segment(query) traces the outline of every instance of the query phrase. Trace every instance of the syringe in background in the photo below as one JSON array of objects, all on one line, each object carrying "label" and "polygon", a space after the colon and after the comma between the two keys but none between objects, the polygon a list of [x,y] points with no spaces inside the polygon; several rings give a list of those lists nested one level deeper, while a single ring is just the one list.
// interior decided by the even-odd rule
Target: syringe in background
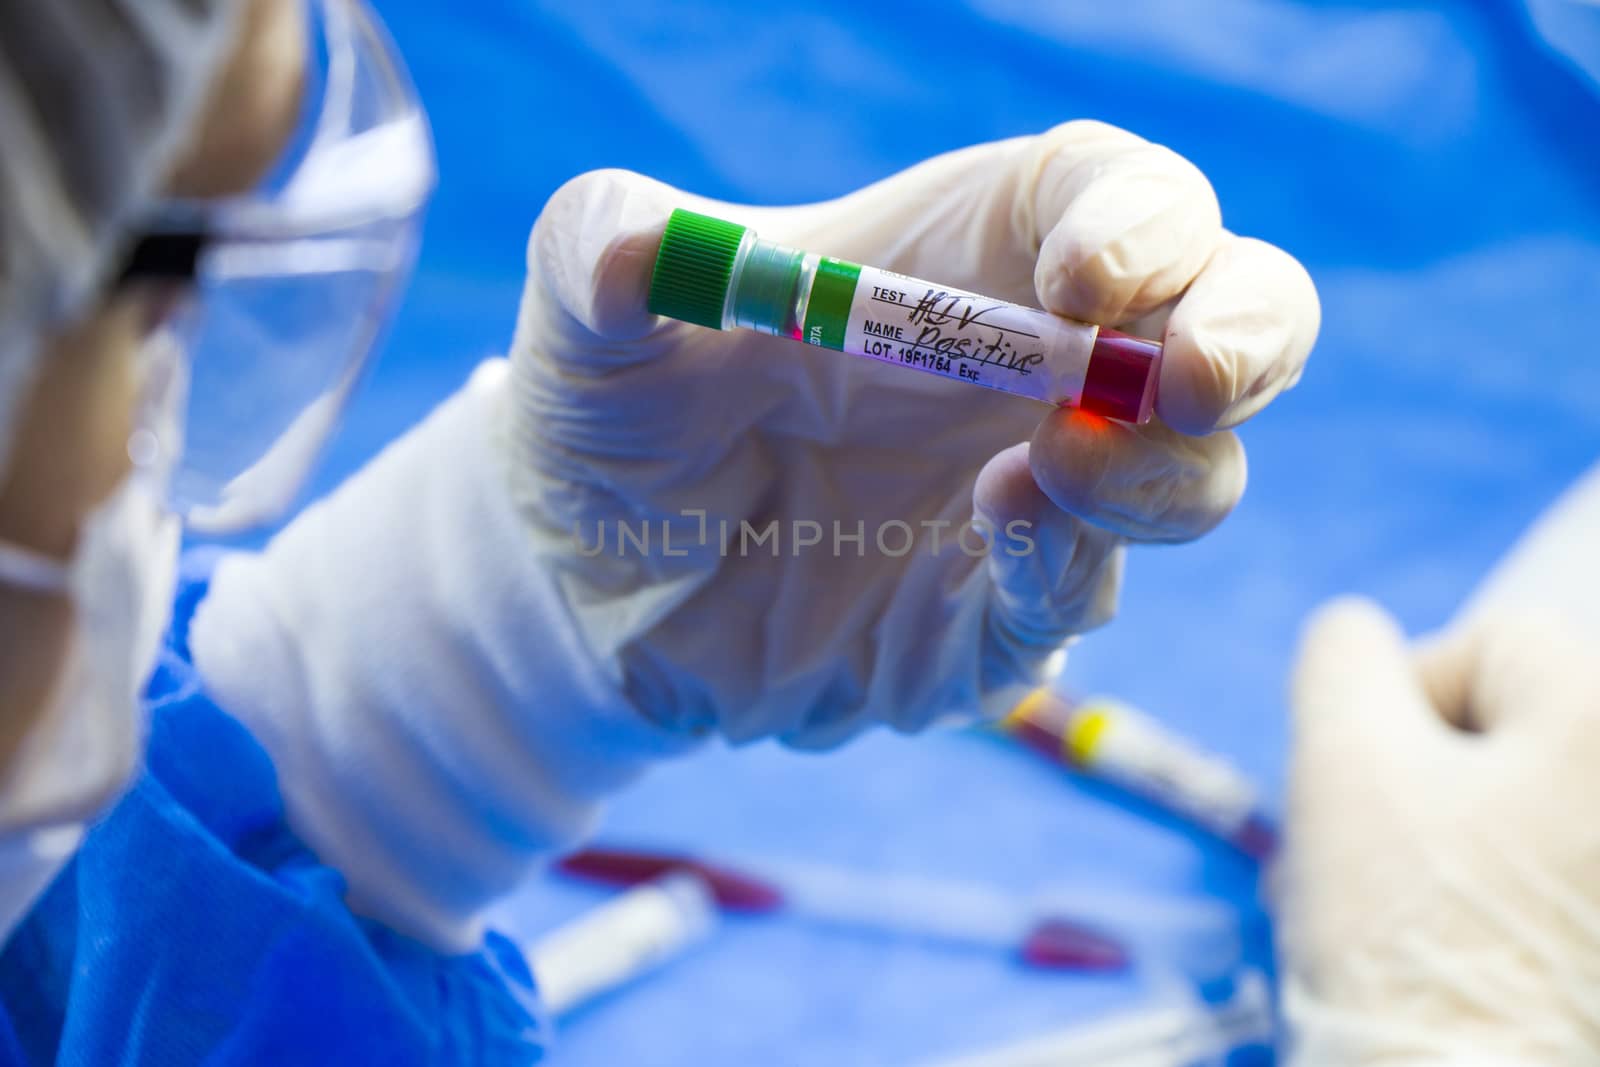
[{"label": "syringe in background", "polygon": [[1128,705],[1100,697],[1075,704],[1044,686],[1027,695],[999,724],[1002,730],[1052,761],[1123,788],[1193,822],[1228,841],[1252,857],[1265,858],[1276,848],[1277,832],[1273,821],[1262,811],[1258,790],[1243,774],[1219,756],[1206,752]]},{"label": "syringe in background", "polygon": [[674,869],[633,886],[622,894],[538,939],[526,952],[545,1008],[557,1018],[658,968],[706,939],[719,920],[714,890],[693,871]]},{"label": "syringe in background", "polygon": [[704,880],[723,909],[748,914],[785,913],[831,926],[918,937],[931,941],[1011,952],[1033,967],[1072,971],[1116,971],[1128,966],[1129,954],[1119,940],[1077,919],[990,888],[925,878],[899,877],[806,864],[763,861],[732,866],[668,852],[612,848],[589,848],[561,858],[556,867],[571,876],[612,885],[633,885],[675,870],[689,870]]}]

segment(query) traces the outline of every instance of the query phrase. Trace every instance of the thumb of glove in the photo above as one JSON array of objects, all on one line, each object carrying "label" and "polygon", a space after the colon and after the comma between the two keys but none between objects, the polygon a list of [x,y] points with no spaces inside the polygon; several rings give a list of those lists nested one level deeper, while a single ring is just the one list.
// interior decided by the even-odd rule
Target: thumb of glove
[{"label": "thumb of glove", "polygon": [[1446,739],[1451,729],[1434,709],[1405,637],[1392,618],[1370,601],[1344,597],[1325,606],[1307,623],[1291,685],[1294,744],[1294,793],[1315,793],[1359,774],[1399,787],[1429,750]]}]

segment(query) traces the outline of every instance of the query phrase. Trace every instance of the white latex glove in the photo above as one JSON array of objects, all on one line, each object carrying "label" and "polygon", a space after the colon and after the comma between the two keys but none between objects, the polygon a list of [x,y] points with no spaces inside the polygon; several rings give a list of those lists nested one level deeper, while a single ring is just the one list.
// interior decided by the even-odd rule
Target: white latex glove
[{"label": "white latex glove", "polygon": [[1276,878],[1284,1010],[1294,1067],[1385,1065],[1572,1065],[1600,1063],[1600,743],[1600,663],[1564,622],[1506,615],[1459,627],[1413,651],[1392,621],[1368,603],[1347,600],[1326,608],[1309,626],[1293,685],[1295,731],[1286,850]]},{"label": "white latex glove", "polygon": [[207,693],[246,724],[274,760],[290,826],[322,860],[346,876],[351,908],[445,951],[471,951],[481,939],[486,907],[524,880],[538,860],[588,832],[604,799],[652,763],[689,748],[692,740],[668,734],[632,711],[574,626],[550,574],[531,550],[524,525],[509,502],[504,454],[490,433],[508,396],[509,366],[487,361],[466,386],[334,492],[302,513],[259,554],[233,554],[219,565],[191,624],[190,645]]},{"label": "white latex glove", "polygon": [[1581,477],[1523,534],[1510,552],[1491,570],[1462,611],[1463,618],[1484,621],[1498,614],[1558,610],[1566,621],[1579,628],[1594,648],[1600,641],[1600,556],[1595,547],[1600,544],[1600,464]]},{"label": "white latex glove", "polygon": [[[625,171],[592,172],[566,185],[548,204],[530,241],[529,276],[514,353],[511,469],[516,499],[588,645],[615,670],[638,711],[676,732],[719,732],[737,743],[773,735],[802,748],[835,745],[875,719],[912,731],[944,716],[1003,710],[1044,677],[1062,642],[1111,618],[1117,597],[1123,541],[1179,542],[1207,532],[1236,504],[1245,485],[1245,457],[1233,427],[1297,380],[1319,324],[1319,307],[1307,273],[1283,251],[1223,231],[1216,198],[1200,172],[1172,152],[1100,123],[1076,122],[1035,137],[988,144],[942,156],[836,202],[769,210],[705,201]],[[744,330],[721,333],[650,316],[644,305],[649,276],[667,215],[678,205],[753,226],[764,238],[1101,323],[1166,337],[1156,422],[1140,429]],[[955,534],[977,514],[996,532],[1026,521],[1035,551],[1002,536],[968,556]],[[741,521],[758,530],[777,519],[781,554],[738,542]],[[896,556],[879,549],[877,530],[899,549],[898,522],[919,533],[916,549]],[[618,524],[654,531],[651,550],[618,546]],[[835,524],[847,535],[863,528],[865,545],[832,541]],[[794,529],[822,543],[792,548]],[[660,546],[664,524],[671,527],[671,556]],[[720,552],[721,529],[732,531],[732,550]]]},{"label": "white latex glove", "polygon": [[[1239,422],[1296,379],[1319,322],[1316,298],[1304,271],[1282,252],[1223,232],[1211,188],[1189,164],[1124,132],[1088,123],[942,157],[843,200],[806,208],[759,210],[695,201],[637,176],[605,171],[573,181],[551,200],[530,241],[530,275],[512,364],[488,362],[466,388],[256,554],[224,562],[194,620],[190,643],[208,691],[260,737],[278,769],[291,827],[349,882],[351,907],[449,951],[474,947],[488,905],[590,827],[605,796],[714,728],[739,741],[775,734],[809,746],[839,741],[874,716],[908,729],[1032,682],[1064,638],[1105,620],[1114,604],[1121,537],[1178,541],[1210,529],[1240,496],[1244,455],[1231,432],[1188,438],[1158,424],[1139,431],[879,364],[759,336],[723,335],[655,319],[644,311],[647,277],[669,208],[684,203],[756,223],[766,236],[1022,301],[1107,323],[1167,324],[1160,414],[1193,434]],[[862,557],[818,550],[727,560],[691,546],[697,507],[719,518],[854,523],[948,521],[940,554],[879,555],[869,533]],[[1000,530],[1015,517],[1034,522],[1035,553],[971,560],[951,535],[977,508]],[[572,527],[602,518],[655,523],[654,552],[584,557]],[[672,555],[661,550],[659,520],[675,522]]]}]

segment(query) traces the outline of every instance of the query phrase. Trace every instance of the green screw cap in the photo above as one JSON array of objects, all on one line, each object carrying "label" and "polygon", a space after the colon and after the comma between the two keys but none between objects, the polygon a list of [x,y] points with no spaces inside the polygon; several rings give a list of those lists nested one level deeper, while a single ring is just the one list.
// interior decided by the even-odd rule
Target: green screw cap
[{"label": "green screw cap", "polygon": [[677,208],[670,216],[652,272],[647,307],[651,313],[716,329],[722,327],[722,315],[737,253],[747,231],[747,227]]}]

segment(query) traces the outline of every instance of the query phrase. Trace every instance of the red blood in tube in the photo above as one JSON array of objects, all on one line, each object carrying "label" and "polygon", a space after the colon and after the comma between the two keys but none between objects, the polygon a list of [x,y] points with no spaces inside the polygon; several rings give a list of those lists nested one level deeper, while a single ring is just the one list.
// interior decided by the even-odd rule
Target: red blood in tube
[{"label": "red blood in tube", "polygon": [[1147,420],[1153,409],[1162,348],[1160,343],[1128,335],[1112,329],[1101,328],[1091,352],[1080,403],[1081,410],[1125,422],[1137,424]]},{"label": "red blood in tube", "polygon": [[1112,971],[1124,969],[1129,963],[1128,951],[1118,942],[1088,927],[1060,919],[1047,919],[1035,925],[1026,937],[1021,953],[1027,963],[1040,968],[1098,971]]},{"label": "red blood in tube", "polygon": [[1255,859],[1267,859],[1275,853],[1278,845],[1278,833],[1276,828],[1268,818],[1259,814],[1253,814],[1231,838],[1232,842],[1245,853]]},{"label": "red blood in tube", "polygon": [[1019,715],[1005,721],[1005,728],[1010,734],[1029,748],[1050,760],[1071,766],[1071,762],[1066,757],[1061,733],[1031,715]]},{"label": "red blood in tube", "polygon": [[561,857],[555,866],[564,873],[588,881],[627,887],[649,882],[671,871],[686,870],[694,873],[708,884],[719,907],[735,912],[760,913],[776,910],[783,905],[782,893],[778,888],[758,878],[682,855],[623,849],[589,848]]}]

